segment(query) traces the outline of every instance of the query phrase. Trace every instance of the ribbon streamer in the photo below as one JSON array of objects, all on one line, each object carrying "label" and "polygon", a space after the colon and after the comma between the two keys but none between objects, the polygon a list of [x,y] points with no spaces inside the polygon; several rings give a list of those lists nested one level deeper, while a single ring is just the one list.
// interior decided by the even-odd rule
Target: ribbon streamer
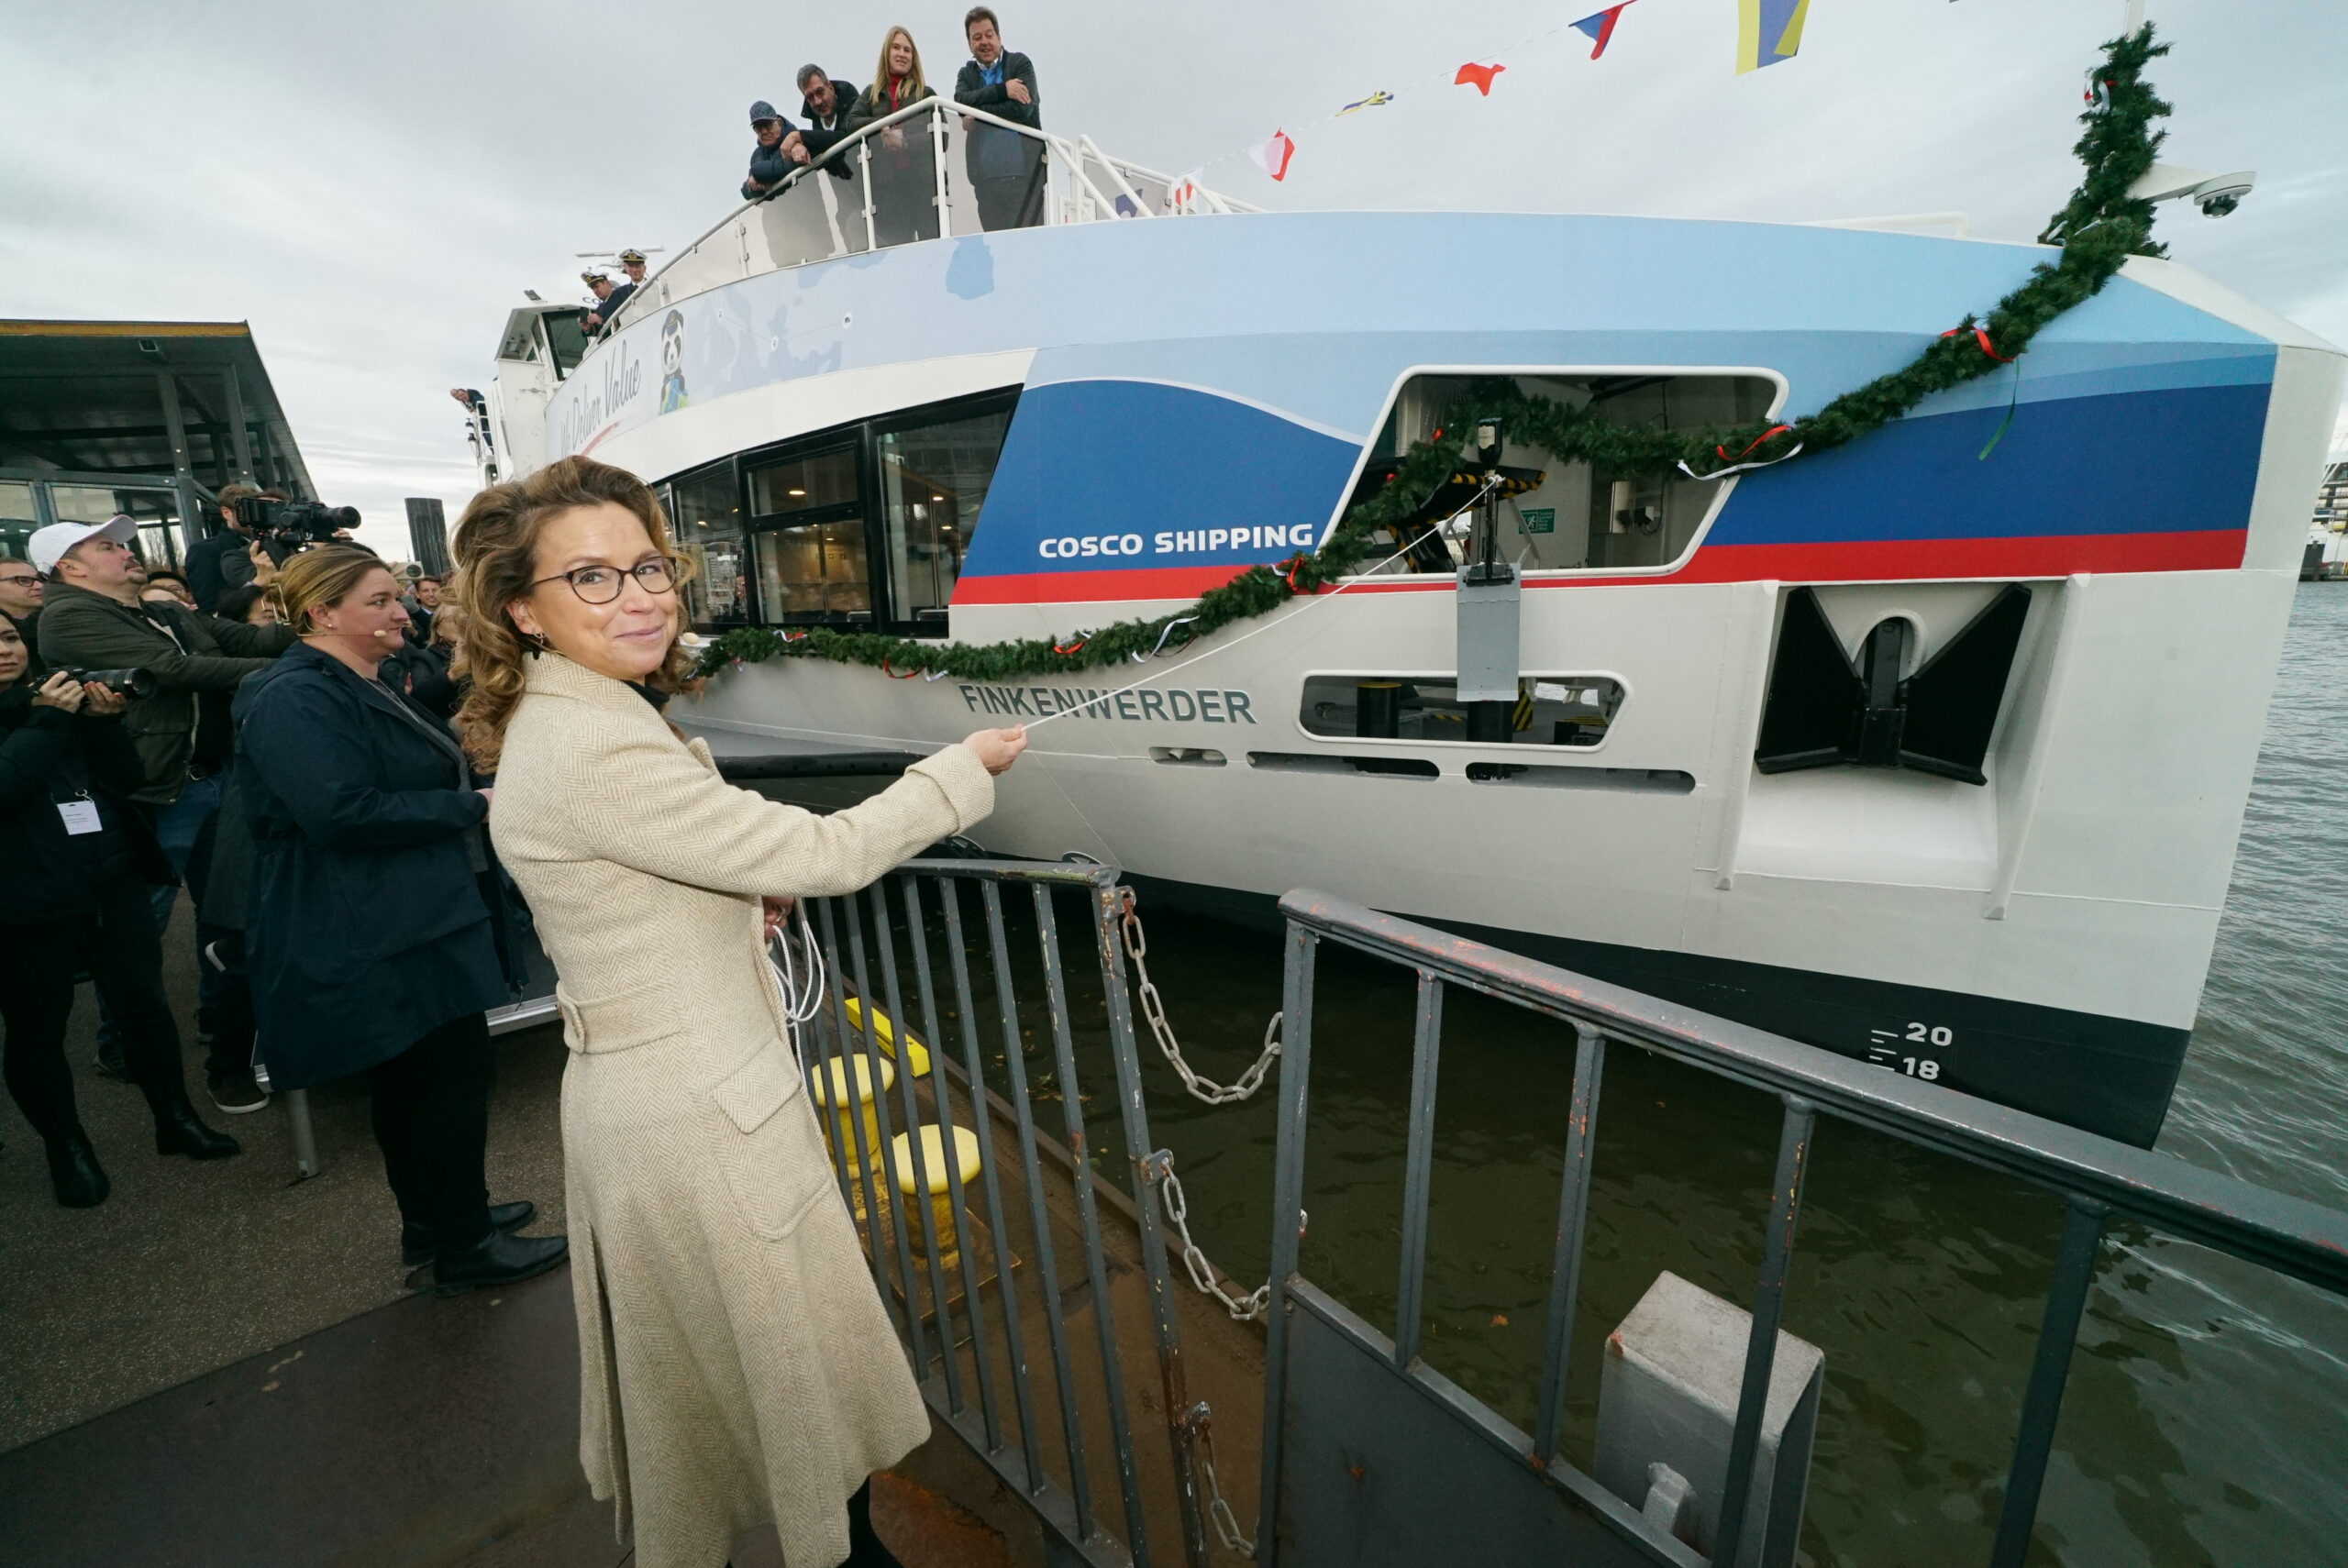
[{"label": "ribbon streamer", "polygon": [[[1999,355],[1994,350],[1988,335],[1984,327],[1977,325],[1970,328],[1973,337],[1983,353],[1992,359],[2001,363],[2013,363],[2013,359]],[[1961,326],[1947,330],[1939,336],[1944,339],[1957,337],[1966,329]]]},{"label": "ribbon streamer", "polygon": [[[1147,655],[1135,652],[1129,656],[1136,663],[1143,663],[1159,657],[1164,650],[1168,640],[1176,627],[1195,622],[1200,618],[1195,615],[1178,616],[1169,621],[1162,630],[1156,645]],[[1191,639],[1186,637],[1184,646]]]}]

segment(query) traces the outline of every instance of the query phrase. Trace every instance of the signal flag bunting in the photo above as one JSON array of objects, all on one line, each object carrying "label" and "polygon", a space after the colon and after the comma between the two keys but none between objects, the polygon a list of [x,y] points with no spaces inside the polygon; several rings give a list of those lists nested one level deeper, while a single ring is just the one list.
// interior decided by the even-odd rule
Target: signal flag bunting
[{"label": "signal flag bunting", "polygon": [[1453,84],[1470,84],[1476,87],[1480,95],[1488,97],[1494,79],[1506,69],[1505,64],[1496,63],[1487,65],[1470,61],[1459,67]]},{"label": "signal flag bunting", "polygon": [[1284,130],[1277,130],[1268,140],[1248,149],[1248,154],[1274,182],[1284,182],[1296,145]]},{"label": "signal flag bunting", "polygon": [[1590,58],[1596,60],[1602,56],[1616,27],[1621,14],[1633,0],[1622,0],[1623,2],[1573,22],[1570,26],[1595,40]]}]

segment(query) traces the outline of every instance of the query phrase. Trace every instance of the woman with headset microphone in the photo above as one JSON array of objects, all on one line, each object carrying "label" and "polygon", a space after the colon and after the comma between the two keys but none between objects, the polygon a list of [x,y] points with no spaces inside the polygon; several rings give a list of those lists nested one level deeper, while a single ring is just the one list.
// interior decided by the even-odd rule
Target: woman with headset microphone
[{"label": "woman with headset microphone", "polygon": [[393,573],[369,550],[328,544],[291,558],[271,587],[279,616],[302,640],[238,690],[237,783],[255,842],[246,941],[260,1054],[277,1088],[302,1088],[371,1070],[373,1128],[402,1218],[404,1260],[430,1264],[441,1292],[510,1283],[553,1268],[568,1253],[565,1238],[513,1236],[536,1212],[527,1201],[491,1207],[483,1176],[492,1055],[484,1011],[509,999],[493,928],[496,900],[483,824],[489,803],[446,725],[380,679],[381,666],[404,645],[409,623]]}]

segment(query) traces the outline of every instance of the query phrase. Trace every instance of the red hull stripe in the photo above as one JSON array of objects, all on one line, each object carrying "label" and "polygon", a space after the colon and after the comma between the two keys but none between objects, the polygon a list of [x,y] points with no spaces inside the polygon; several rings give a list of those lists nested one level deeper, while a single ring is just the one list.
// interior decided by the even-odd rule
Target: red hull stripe
[{"label": "red hull stripe", "polygon": [[[1680,584],[1766,580],[1808,581],[2059,578],[2072,574],[2232,569],[2242,567],[2247,531],[2223,530],[2021,537],[1711,546],[1700,549],[1683,569],[1665,575],[1532,579],[1527,586],[1536,589],[1665,583]],[[957,605],[1189,599],[1230,580],[1244,568],[1229,565],[1028,574],[960,579],[952,597]],[[1412,576],[1363,580],[1347,592],[1434,591],[1451,588],[1449,578]]]}]

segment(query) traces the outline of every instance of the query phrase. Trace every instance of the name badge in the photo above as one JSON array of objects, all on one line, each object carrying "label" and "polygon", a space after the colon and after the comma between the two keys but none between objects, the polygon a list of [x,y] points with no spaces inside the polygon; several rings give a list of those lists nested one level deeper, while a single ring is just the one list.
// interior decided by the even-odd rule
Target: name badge
[{"label": "name badge", "polygon": [[102,832],[99,812],[94,801],[82,799],[58,803],[57,808],[69,835],[81,835]]}]

